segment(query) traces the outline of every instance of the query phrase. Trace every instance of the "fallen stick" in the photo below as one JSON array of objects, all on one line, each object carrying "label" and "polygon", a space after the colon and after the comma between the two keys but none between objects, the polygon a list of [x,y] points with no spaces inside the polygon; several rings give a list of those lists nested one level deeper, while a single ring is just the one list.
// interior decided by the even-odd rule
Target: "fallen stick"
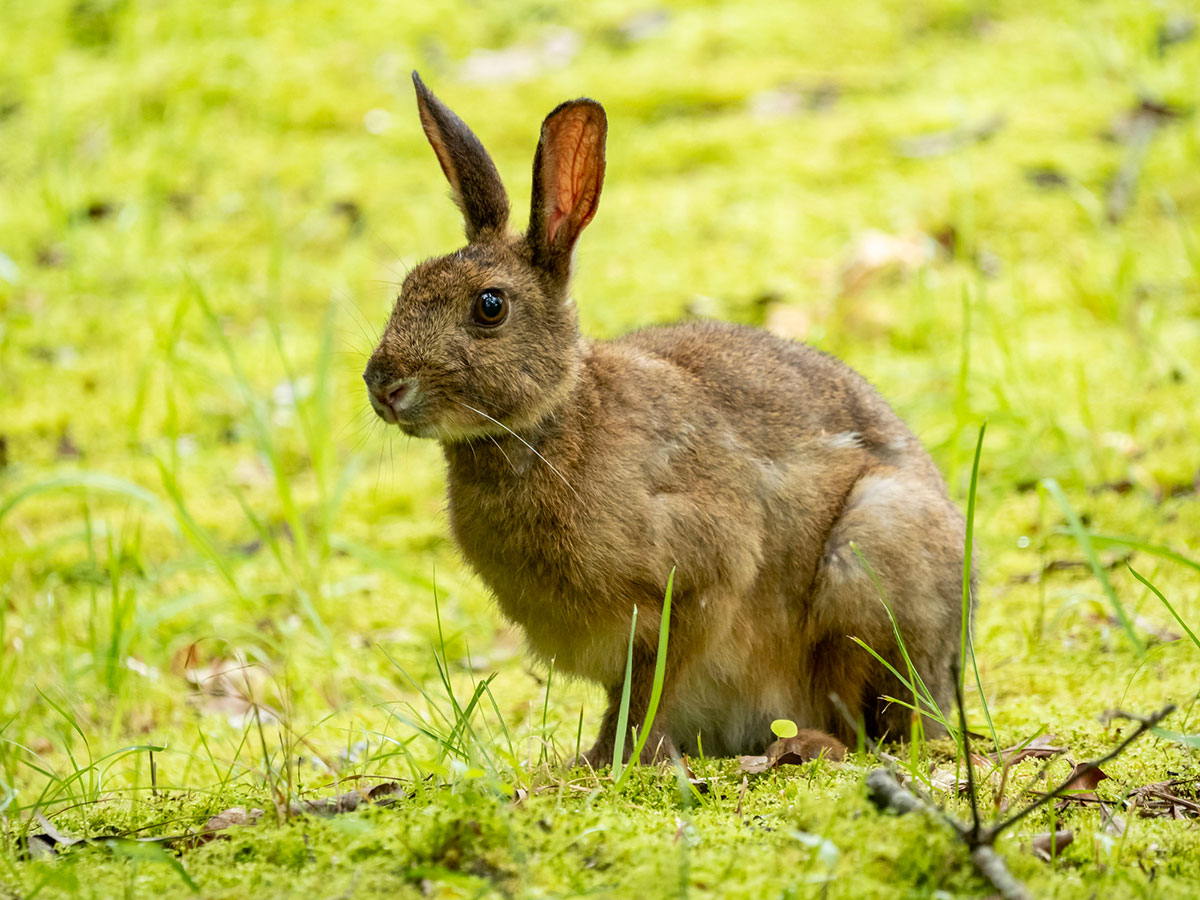
[{"label": "fallen stick", "polygon": [[1121,718],[1138,722],[1138,727],[1111,751],[1095,760],[1084,763],[1055,788],[1005,819],[984,828],[978,819],[978,804],[974,792],[973,766],[962,704],[961,681],[956,675],[963,747],[971,788],[972,824],[963,823],[928,801],[922,799],[901,784],[894,770],[887,768],[878,768],[867,774],[866,782],[870,797],[879,808],[890,808],[901,814],[920,811],[939,819],[950,827],[968,847],[971,859],[977,870],[997,891],[1004,900],[1031,900],[1022,884],[1008,870],[1003,859],[994,849],[994,842],[1001,833],[1039,808],[1067,792],[1080,773],[1093,770],[1117,757],[1130,745],[1175,710],[1174,704],[1168,704],[1157,712],[1147,716],[1115,711],[1106,714],[1106,719]]}]

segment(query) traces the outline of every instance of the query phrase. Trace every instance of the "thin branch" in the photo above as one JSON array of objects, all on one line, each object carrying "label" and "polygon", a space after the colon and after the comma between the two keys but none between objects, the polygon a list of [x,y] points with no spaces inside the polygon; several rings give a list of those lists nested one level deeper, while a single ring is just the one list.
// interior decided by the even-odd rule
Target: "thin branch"
[{"label": "thin branch", "polygon": [[1123,751],[1146,732],[1158,724],[1175,710],[1175,705],[1169,703],[1157,712],[1148,716],[1144,716],[1117,711],[1108,714],[1108,719],[1121,718],[1139,722],[1138,728],[1107,754],[1095,760],[1083,763],[1055,788],[1008,818],[986,829],[979,839],[984,843],[992,843],[999,834],[1037,809],[1066,793],[1080,774],[1090,772],[1120,755]]},{"label": "thin branch", "polygon": [[1118,711],[1106,713],[1107,719],[1120,718],[1138,722],[1138,728],[1107,754],[1078,768],[1060,785],[1008,818],[990,827],[982,827],[980,823],[963,705],[961,680],[956,678],[956,690],[963,741],[962,746],[968,758],[968,783],[972,801],[973,826],[959,821],[927,800],[921,798],[900,783],[894,770],[878,768],[867,774],[866,783],[872,801],[881,808],[891,808],[900,813],[919,811],[937,817],[947,824],[969,848],[971,860],[977,870],[1005,900],[1031,900],[1024,886],[1010,874],[1002,857],[994,850],[994,842],[1001,833],[1039,808],[1065,793],[1081,772],[1091,771],[1119,756],[1127,747],[1173,712],[1175,707],[1170,703],[1155,713],[1145,716]]}]

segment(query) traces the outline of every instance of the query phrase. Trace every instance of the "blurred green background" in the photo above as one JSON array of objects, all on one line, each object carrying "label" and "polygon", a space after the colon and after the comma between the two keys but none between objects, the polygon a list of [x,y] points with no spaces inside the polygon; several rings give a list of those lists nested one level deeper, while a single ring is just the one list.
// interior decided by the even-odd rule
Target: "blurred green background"
[{"label": "blurred green background", "polygon": [[[541,117],[562,99],[586,94],[604,103],[610,119],[607,182],[598,215],[579,244],[575,288],[586,333],[600,337],[679,317],[712,316],[763,325],[839,355],[873,381],[930,447],[957,497],[964,500],[980,422],[987,420],[976,517],[982,569],[977,647],[984,694],[1001,735],[1016,741],[1044,725],[1089,747],[1107,739],[1094,717],[1106,707],[1184,706],[1172,728],[1191,731],[1200,657],[1158,600],[1125,569],[1131,561],[1190,623],[1200,623],[1200,570],[1161,553],[1199,559],[1200,303],[1200,43],[1193,4],[1168,2],[648,2],[206,3],[0,0],[0,812],[16,823],[39,805],[79,806],[75,828],[119,830],[156,824],[145,752],[120,748],[163,744],[156,771],[196,821],[283,778],[300,733],[324,766],[293,777],[314,785],[331,772],[470,781],[443,746],[396,716],[435,722],[426,691],[445,677],[460,687],[496,670],[493,719],[530,744],[505,763],[522,783],[544,759],[573,754],[581,709],[585,739],[602,712],[598,691],[553,681],[529,663],[447,538],[439,448],[384,429],[367,407],[360,374],[408,266],[461,244],[461,222],[417,121],[409,76],[413,68],[484,140],[522,211]],[[1185,879],[1196,839],[1151,823],[1129,840],[1114,868],[1037,874],[1065,897],[1096,878],[1133,878],[1147,846],[1174,848],[1161,876]],[[941,879],[843,850],[845,895],[938,888]],[[1130,540],[1096,543],[1092,564],[1042,479],[1055,478],[1086,529]],[[1196,762],[1159,743],[1129,761],[1128,781]],[[663,864],[633,815],[625,867],[648,878]],[[87,861],[98,897],[129,878],[127,861]],[[27,890],[50,870],[19,863],[13,837],[0,876]],[[271,734],[247,748],[248,694],[271,709]],[[517,878],[518,890],[563,891],[551,863]],[[1113,622],[1113,596],[1128,610],[1147,655]],[[854,779],[833,777],[825,795],[855,796]],[[316,884],[343,883],[348,871],[332,863]],[[284,897],[296,874],[261,881]],[[185,891],[168,866],[151,876]]]}]

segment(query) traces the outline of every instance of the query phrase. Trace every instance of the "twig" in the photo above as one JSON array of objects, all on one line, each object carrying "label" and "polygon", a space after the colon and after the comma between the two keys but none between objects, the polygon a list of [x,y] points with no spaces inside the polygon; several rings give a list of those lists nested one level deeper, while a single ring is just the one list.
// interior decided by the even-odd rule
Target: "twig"
[{"label": "twig", "polygon": [[991,883],[1004,900],[1030,900],[1022,884],[1009,873],[1002,857],[994,850],[994,842],[1001,833],[1042,806],[1067,792],[1080,773],[1096,769],[1120,755],[1127,747],[1173,712],[1175,704],[1168,704],[1156,713],[1144,716],[1117,711],[1106,714],[1109,718],[1121,718],[1138,722],[1138,728],[1113,749],[1098,759],[1085,763],[1054,789],[1007,818],[989,827],[980,827],[978,816],[978,808],[963,709],[961,683],[956,680],[964,749],[967,754],[968,778],[974,819],[972,826],[962,823],[931,803],[920,798],[897,781],[894,771],[878,767],[867,775],[866,782],[872,801],[881,808],[891,808],[900,813],[919,811],[935,816],[950,826],[969,849],[971,859],[978,872]]},{"label": "twig", "polygon": [[978,871],[991,883],[1005,900],[1029,900],[1030,896],[1022,885],[1008,870],[1003,859],[990,844],[981,844],[971,849],[971,858]]},{"label": "twig", "polygon": [[1175,705],[1169,703],[1157,712],[1148,716],[1144,716],[1117,711],[1106,714],[1109,719],[1121,718],[1139,722],[1138,728],[1112,750],[1100,758],[1083,764],[1075,770],[1053,790],[1043,795],[1010,817],[986,829],[980,839],[987,843],[992,843],[999,834],[1040,807],[1063,795],[1077,779],[1080,775],[1093,771],[1118,756],[1135,741],[1169,715],[1175,710]]}]

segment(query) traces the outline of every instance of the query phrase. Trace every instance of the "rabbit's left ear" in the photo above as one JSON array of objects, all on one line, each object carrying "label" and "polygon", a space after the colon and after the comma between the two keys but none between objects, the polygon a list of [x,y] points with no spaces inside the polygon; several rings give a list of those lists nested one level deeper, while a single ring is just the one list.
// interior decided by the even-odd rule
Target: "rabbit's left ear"
[{"label": "rabbit's left ear", "polygon": [[508,198],[495,165],[477,137],[460,119],[433,94],[414,71],[412,75],[422,127],[451,186],[454,200],[463,212],[467,239],[474,242],[487,232],[504,232],[509,212]]},{"label": "rabbit's left ear", "polygon": [[605,171],[606,116],[602,105],[590,99],[580,99],[561,104],[544,121],[534,163],[532,203],[528,239],[536,261],[544,268],[561,277],[567,275],[572,250],[583,228],[591,221],[597,209]]}]

